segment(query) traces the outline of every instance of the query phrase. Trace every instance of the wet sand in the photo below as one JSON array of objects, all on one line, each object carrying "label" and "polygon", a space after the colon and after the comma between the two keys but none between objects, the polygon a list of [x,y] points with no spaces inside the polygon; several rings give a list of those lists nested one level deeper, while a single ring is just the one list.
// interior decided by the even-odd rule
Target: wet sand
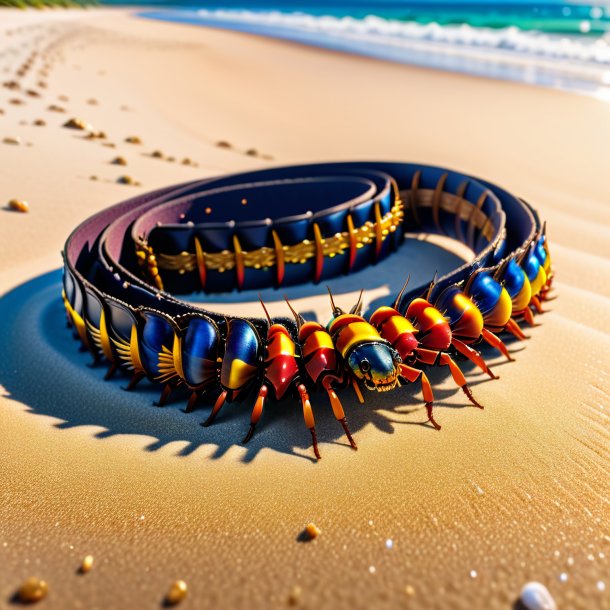
[{"label": "wet sand", "polygon": [[[0,209],[0,494],[0,606],[8,605],[18,585],[32,574],[48,581],[50,591],[41,608],[158,607],[174,579],[189,583],[185,608],[283,608],[295,602],[303,608],[511,608],[527,580],[541,581],[562,608],[608,608],[610,533],[608,529],[608,407],[610,266],[608,262],[610,105],[597,100],[538,88],[410,68],[226,32],[137,20],[124,11],[0,12],[0,77],[19,86],[0,88],[0,205],[15,197],[30,202],[29,215]],[[465,366],[482,411],[471,407],[443,373],[432,372],[442,432],[429,427],[417,387],[367,398],[362,407],[347,390],[341,394],[359,450],[351,452],[324,399],[314,403],[323,459],[315,464],[299,409],[292,404],[273,405],[249,446],[239,444],[248,426],[248,405],[227,410],[210,429],[199,427],[208,409],[185,416],[180,399],[163,410],[151,406],[158,392],[151,386],[131,395],[120,390],[126,379],[102,382],[103,368],[90,368],[66,329],[60,299],[60,249],[77,222],[109,204],[159,186],[223,172],[295,162],[378,158],[432,162],[486,177],[534,202],[548,221],[558,294],[525,344],[509,344],[517,360],[507,364],[490,349],[484,353],[501,379],[492,382]],[[348,307],[361,286],[368,288],[369,308],[387,300],[410,271],[423,282],[437,269],[450,269],[457,259],[426,241],[411,241],[383,266],[336,282],[340,301]],[[288,293],[301,310],[322,320],[329,314],[323,287],[300,287]],[[107,137],[88,139],[84,131],[61,127],[72,117],[86,121]],[[257,307],[254,294],[215,300],[223,308]],[[301,543],[298,534],[311,521],[323,531],[316,541]],[[84,556],[96,557],[90,574],[77,574]],[[271,310],[285,312],[278,295],[268,294]],[[117,183],[125,175],[141,186]],[[121,155],[127,166],[111,163]]]}]

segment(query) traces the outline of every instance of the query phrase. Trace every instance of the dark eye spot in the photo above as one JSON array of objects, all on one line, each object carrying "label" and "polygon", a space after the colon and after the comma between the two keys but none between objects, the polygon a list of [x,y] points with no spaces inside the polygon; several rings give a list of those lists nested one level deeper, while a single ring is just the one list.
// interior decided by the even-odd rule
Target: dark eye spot
[{"label": "dark eye spot", "polygon": [[364,359],[360,361],[359,366],[362,372],[365,373],[369,372],[371,370],[371,366],[368,360]]}]

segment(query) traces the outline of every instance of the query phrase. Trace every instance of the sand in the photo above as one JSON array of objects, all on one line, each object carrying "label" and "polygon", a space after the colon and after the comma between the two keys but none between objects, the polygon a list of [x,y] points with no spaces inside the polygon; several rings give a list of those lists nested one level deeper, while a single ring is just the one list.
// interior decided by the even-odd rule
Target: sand
[{"label": "sand", "polygon": [[[609,608],[608,528],[609,214],[610,105],[599,100],[533,87],[410,68],[233,33],[139,20],[125,11],[21,12],[0,12],[0,75],[10,81],[31,52],[38,51],[17,92],[0,87],[0,138],[21,138],[21,145],[0,144],[0,204],[19,197],[31,203],[28,216],[0,209],[0,606],[8,605],[19,583],[33,575],[47,580],[50,591],[41,608],[155,608],[176,579],[185,579],[190,589],[183,608],[281,608],[293,603],[306,608],[511,608],[527,580],[541,581],[562,608]],[[208,410],[185,416],[178,401],[161,410],[150,406],[158,391],[151,386],[131,395],[120,390],[125,378],[106,383],[66,332],[60,299],[60,247],[76,223],[109,204],[159,186],[223,172],[295,162],[380,158],[436,163],[486,177],[533,201],[548,221],[558,294],[525,344],[510,344],[518,361],[508,364],[491,351],[484,352],[502,379],[493,382],[465,367],[484,412],[470,406],[444,375],[433,372],[441,433],[427,425],[420,392],[411,387],[358,404],[347,390],[341,394],[360,451],[351,452],[324,399],[314,402],[323,459],[315,464],[298,407],[288,402],[272,407],[247,449],[239,443],[247,427],[248,407],[229,409],[211,429],[197,426]],[[423,282],[438,268],[449,269],[457,259],[426,241],[412,241],[380,268],[336,282],[340,301],[347,307],[361,284],[368,288],[369,305],[384,302],[410,270]],[[329,310],[323,287],[295,289],[289,293],[301,310],[324,319]],[[107,139],[87,141],[81,132],[60,127],[70,117],[80,117],[107,133]],[[299,542],[300,531],[311,521],[323,531],[314,542]],[[239,308],[242,296],[217,299],[217,306]],[[85,555],[96,558],[89,574],[76,573]],[[277,296],[269,295],[271,310],[285,313]],[[116,184],[125,173],[142,186]],[[127,158],[126,168],[109,163],[118,154]],[[150,157],[157,148],[176,162]],[[52,103],[66,109],[65,114],[46,110]],[[128,136],[140,136],[142,145],[125,143]],[[232,143],[232,150],[215,146],[219,139]],[[40,98],[22,93],[28,87],[39,91]],[[198,167],[180,164],[187,155]]]}]

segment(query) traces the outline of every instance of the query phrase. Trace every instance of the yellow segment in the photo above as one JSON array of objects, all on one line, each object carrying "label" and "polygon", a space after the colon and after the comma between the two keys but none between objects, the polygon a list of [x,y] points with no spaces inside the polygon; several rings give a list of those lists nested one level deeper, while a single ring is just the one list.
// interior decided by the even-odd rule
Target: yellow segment
[{"label": "yellow segment", "polygon": [[486,321],[487,324],[494,327],[504,327],[510,318],[512,313],[512,301],[507,291],[503,288],[502,288],[499,300],[491,313],[488,317]]},{"label": "yellow segment", "polygon": [[374,327],[367,322],[363,320],[362,321],[352,322],[341,328],[336,339],[336,346],[343,357],[351,347],[360,343],[368,341],[380,341],[381,337]]},{"label": "yellow segment", "polygon": [[184,380],[184,374],[182,362],[182,341],[180,337],[174,333],[174,337],[172,353],[173,356],[174,366],[175,369],[180,378]]},{"label": "yellow segment", "polygon": [[224,366],[222,367],[221,382],[224,387],[231,390],[235,390],[242,387],[253,377],[257,370],[257,367],[250,365],[242,360],[237,358],[230,361],[228,374],[226,374],[226,370]]},{"label": "yellow segment", "polygon": [[513,299],[513,311],[518,312],[523,310],[529,305],[532,295],[531,286],[528,278],[525,275],[525,280],[523,285],[521,289],[517,295]]},{"label": "yellow segment", "polygon": [[334,349],[334,345],[330,336],[328,333],[321,330],[318,330],[311,334],[307,339],[303,348],[303,355],[305,357],[321,348],[327,348]]},{"label": "yellow segment", "polygon": [[547,278],[546,272],[542,266],[540,265],[538,273],[535,279],[531,283],[531,291],[534,296],[538,295],[544,285],[546,284]]},{"label": "yellow segment", "polygon": [[273,336],[267,347],[267,360],[271,360],[280,355],[295,356],[296,351],[294,342],[292,340],[285,332],[276,332]]}]

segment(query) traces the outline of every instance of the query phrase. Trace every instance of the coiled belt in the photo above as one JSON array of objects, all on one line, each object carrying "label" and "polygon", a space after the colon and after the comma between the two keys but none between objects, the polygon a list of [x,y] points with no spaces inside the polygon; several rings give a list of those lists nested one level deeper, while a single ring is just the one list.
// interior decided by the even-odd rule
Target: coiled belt
[{"label": "coiled belt", "polygon": [[[326,390],[337,419],[348,429],[336,389],[351,383],[361,396],[360,387],[385,391],[401,383],[424,379],[422,365],[448,365],[447,358],[466,357],[490,373],[471,344],[483,339],[504,350],[497,333],[507,330],[518,336],[517,316],[529,319],[551,284],[550,259],[544,229],[535,211],[527,203],[491,183],[441,168],[406,163],[356,162],[283,167],[218,177],[165,188],[113,205],[80,224],[69,237],[64,248],[63,297],[68,316],[78,338],[96,357],[110,361],[109,375],[119,368],[133,372],[130,388],[143,378],[163,384],[162,404],[173,388],[184,384],[191,392],[190,411],[205,392],[218,393],[208,424],[224,404],[256,394],[249,436],[260,417],[269,390],[279,400],[291,388],[299,398],[318,453],[308,391],[316,386]],[[309,282],[324,282],[380,262],[399,246],[406,231],[441,233],[465,243],[474,253],[474,259],[428,285],[400,295],[389,312],[363,319],[360,303],[348,314],[333,305],[333,318],[327,327],[303,320],[296,311],[293,318],[232,317],[205,310],[180,300],[174,295],[286,286]],[[432,416],[430,393],[424,392],[431,422],[438,427]],[[442,315],[428,328],[424,328],[440,308]]]}]

